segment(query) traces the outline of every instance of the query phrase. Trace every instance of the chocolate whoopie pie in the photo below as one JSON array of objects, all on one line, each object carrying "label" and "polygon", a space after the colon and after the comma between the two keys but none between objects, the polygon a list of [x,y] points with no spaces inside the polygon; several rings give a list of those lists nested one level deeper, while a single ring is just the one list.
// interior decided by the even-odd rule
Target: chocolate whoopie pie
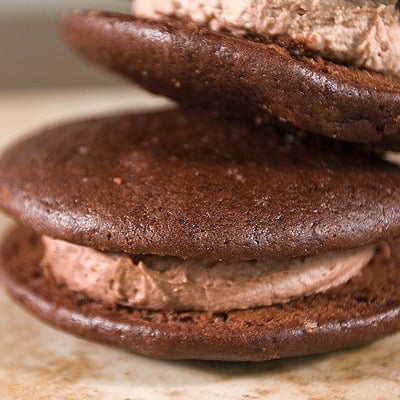
[{"label": "chocolate whoopie pie", "polygon": [[4,241],[1,252],[1,279],[11,295],[42,319],[80,336],[159,358],[253,361],[320,353],[365,343],[400,329],[400,261],[396,239],[400,236],[400,172],[398,168],[358,148],[316,136],[293,135],[275,127],[252,129],[240,123],[217,120],[210,115],[174,110],[140,115],[131,114],[73,123],[47,130],[10,148],[0,159],[0,206],[21,223]]},{"label": "chocolate whoopie pie", "polygon": [[75,12],[65,17],[63,27],[65,40],[83,56],[127,77],[153,93],[165,95],[186,106],[215,109],[222,114],[229,114],[253,122],[258,125],[272,122],[287,123],[306,131],[346,141],[368,143],[392,150],[400,149],[400,12],[395,6],[395,0],[357,2],[345,0],[311,2],[307,0],[287,1],[276,0],[269,2],[257,0],[246,0],[242,2],[221,0],[209,4],[207,0],[179,1],[135,0],[138,17],[105,12]]}]

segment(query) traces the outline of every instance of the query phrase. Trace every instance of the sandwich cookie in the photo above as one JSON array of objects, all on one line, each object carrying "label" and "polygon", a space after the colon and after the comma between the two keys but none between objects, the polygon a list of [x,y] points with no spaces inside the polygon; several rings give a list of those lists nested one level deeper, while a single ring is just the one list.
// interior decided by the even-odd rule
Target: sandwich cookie
[{"label": "sandwich cookie", "polygon": [[4,241],[1,252],[1,278],[11,295],[44,320],[80,336],[159,358],[254,361],[327,352],[365,343],[398,330],[400,326],[400,262],[395,238],[400,237],[400,174],[398,168],[358,148],[318,137],[286,133],[277,127],[251,129],[237,122],[225,122],[205,114],[174,110],[147,114],[131,114],[73,123],[47,130],[12,147],[0,158],[0,199],[2,208],[22,223]]},{"label": "sandwich cookie", "polygon": [[303,130],[350,142],[371,143],[377,146],[393,150],[400,149],[400,63],[399,56],[400,12],[391,1],[382,2],[368,1],[363,5],[347,0],[336,0],[337,5],[324,1],[262,2],[263,6],[258,5],[259,0],[250,0],[234,3],[221,0],[208,4],[206,0],[188,1],[139,1],[135,1],[137,17],[105,12],[76,12],[64,17],[63,31],[67,42],[83,56],[125,76],[154,93],[168,96],[186,106],[216,109],[219,113],[233,115],[259,125],[272,122],[288,123]]}]

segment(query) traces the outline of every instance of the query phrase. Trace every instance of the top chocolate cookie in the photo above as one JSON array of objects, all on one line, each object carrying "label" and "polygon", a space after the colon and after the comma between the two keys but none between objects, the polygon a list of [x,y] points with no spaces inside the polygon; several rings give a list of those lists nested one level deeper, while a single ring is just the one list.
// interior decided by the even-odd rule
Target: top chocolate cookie
[{"label": "top chocolate cookie", "polygon": [[287,122],[304,130],[351,142],[373,143],[392,150],[400,149],[400,79],[396,76],[335,63],[316,55],[303,44],[288,38],[254,35],[241,37],[173,19],[151,20],[125,15],[101,12],[76,12],[64,18],[64,34],[68,43],[86,57],[126,76],[152,92],[168,96],[187,106],[207,107],[261,124],[273,121]]},{"label": "top chocolate cookie", "polygon": [[170,255],[179,257],[230,260],[281,258],[312,255],[361,247],[400,236],[400,169],[372,154],[366,155],[359,148],[312,135],[301,137],[270,126],[267,132],[249,129],[245,124],[222,121],[209,115],[178,110],[139,115],[132,114],[73,123],[48,130],[9,149],[0,159],[0,207],[39,233],[89,247],[136,254]]}]

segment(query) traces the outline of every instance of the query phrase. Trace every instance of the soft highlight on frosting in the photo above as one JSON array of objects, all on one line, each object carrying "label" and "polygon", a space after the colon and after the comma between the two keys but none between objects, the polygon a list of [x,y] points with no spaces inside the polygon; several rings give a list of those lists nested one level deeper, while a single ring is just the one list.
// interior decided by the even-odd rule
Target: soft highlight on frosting
[{"label": "soft highlight on frosting", "polygon": [[136,15],[151,18],[160,18],[167,16],[182,18],[217,31],[228,31],[235,35],[241,35],[250,32],[268,36],[287,35],[323,57],[334,61],[393,75],[400,76],[400,12],[396,9],[394,0],[248,0],[135,0],[132,6]]},{"label": "soft highlight on frosting", "polygon": [[91,248],[75,245],[64,241],[43,237],[44,253],[42,263],[45,273],[59,284],[65,285],[71,290],[84,293],[89,297],[109,305],[120,305],[149,310],[185,310],[221,312],[239,309],[246,309],[284,303],[296,298],[322,292],[345,283],[360,272],[363,267],[367,265],[374,255],[376,246],[372,246],[338,253],[330,253],[316,256],[282,260],[239,261],[230,263],[205,260],[183,260],[172,257],[150,256],[130,256],[123,254],[104,253]]}]

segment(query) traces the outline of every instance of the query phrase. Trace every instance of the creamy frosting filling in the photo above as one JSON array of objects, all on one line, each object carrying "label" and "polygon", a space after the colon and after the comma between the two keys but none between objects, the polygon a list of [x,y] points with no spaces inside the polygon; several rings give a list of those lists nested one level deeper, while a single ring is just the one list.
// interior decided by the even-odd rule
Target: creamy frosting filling
[{"label": "creamy frosting filling", "polygon": [[44,255],[41,263],[46,275],[61,285],[65,285],[73,291],[84,293],[89,297],[109,305],[120,305],[149,310],[193,310],[213,312],[220,312],[286,303],[293,299],[325,291],[345,283],[360,272],[362,268],[370,262],[376,250],[376,245],[348,251],[314,256],[280,260],[268,260],[225,262],[205,260],[184,260],[173,257],[151,256],[131,256],[119,253],[106,253],[43,236]]},{"label": "creamy frosting filling", "polygon": [[216,31],[226,30],[235,35],[241,35],[250,32],[268,36],[286,35],[296,41],[303,43],[307,48],[324,57],[334,61],[393,75],[400,77],[400,11],[396,9],[395,0],[232,0],[135,0],[133,4],[134,13],[142,17],[159,18],[170,16],[187,19]]}]

